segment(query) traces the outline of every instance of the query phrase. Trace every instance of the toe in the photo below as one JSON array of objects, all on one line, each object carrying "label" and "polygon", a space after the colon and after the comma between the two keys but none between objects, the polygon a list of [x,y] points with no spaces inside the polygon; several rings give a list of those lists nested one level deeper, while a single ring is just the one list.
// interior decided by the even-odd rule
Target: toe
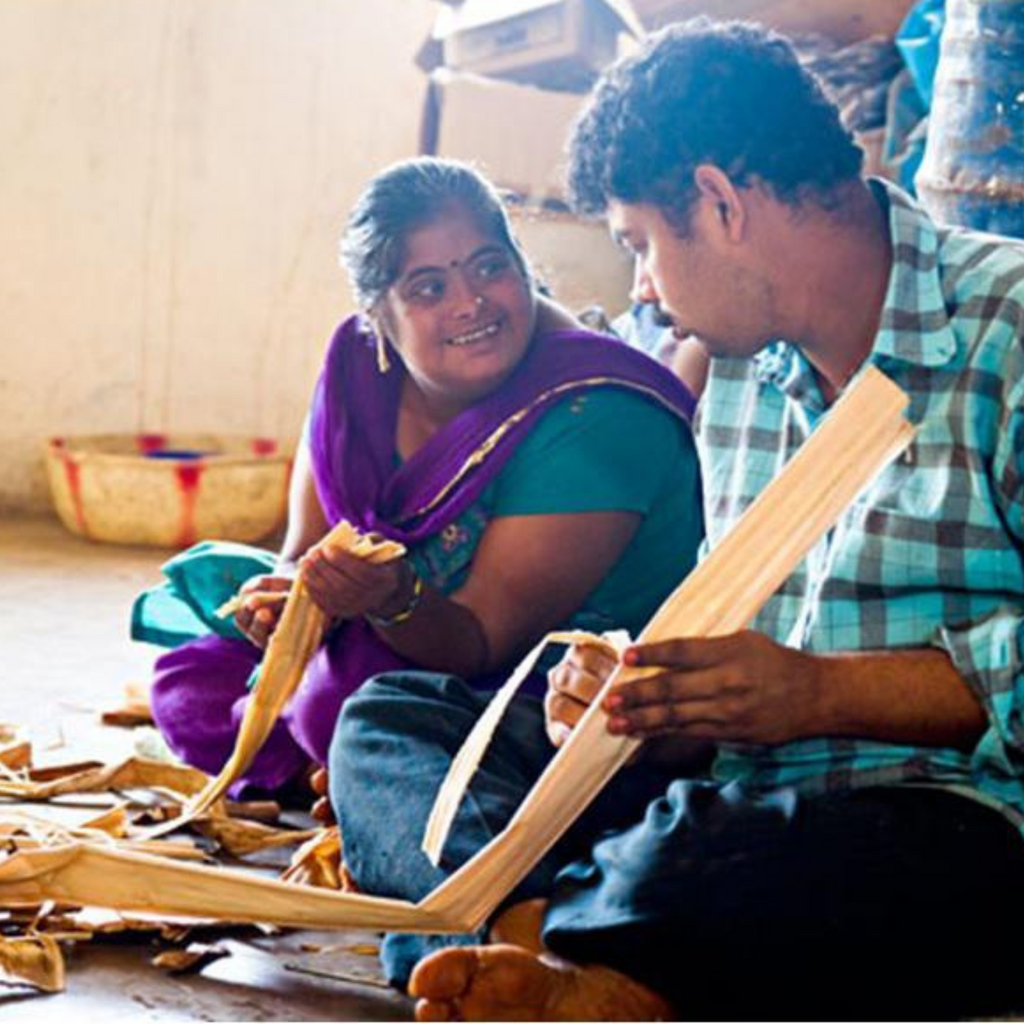
[{"label": "toe", "polygon": [[411,976],[408,988],[410,995],[429,1001],[448,1001],[463,995],[470,986],[477,962],[477,951],[472,947],[452,947],[435,952],[417,964]]},{"label": "toe", "polygon": [[424,999],[419,999],[415,1008],[415,1020],[422,1022],[452,1021],[456,1019],[453,1005],[447,1002]]}]

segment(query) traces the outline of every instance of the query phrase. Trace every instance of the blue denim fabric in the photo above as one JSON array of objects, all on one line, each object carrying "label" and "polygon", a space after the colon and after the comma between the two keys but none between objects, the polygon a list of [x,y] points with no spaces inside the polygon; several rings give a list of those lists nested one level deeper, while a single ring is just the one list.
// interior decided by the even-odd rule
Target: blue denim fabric
[{"label": "blue denim fabric", "polygon": [[[394,672],[371,679],[345,703],[329,758],[330,796],[344,841],[345,863],[362,891],[418,902],[499,832],[554,752],[543,736],[543,712],[539,701],[521,698],[513,702],[459,810],[439,867],[432,866],[420,848],[429,810],[452,759],[491,696],[476,692],[454,677]],[[386,936],[381,952],[387,978],[403,988],[414,964],[429,952],[448,945],[481,942],[482,935],[395,935]],[[541,895],[551,887],[556,866],[549,856],[517,889],[515,900]]]},{"label": "blue denim fabric", "polygon": [[1024,910],[1024,850],[1015,828],[997,812],[959,794],[928,787],[880,787],[807,796],[788,788],[754,794],[738,785],[675,781],[629,829],[596,837],[590,855],[568,865],[557,877],[545,915],[543,940],[547,948],[576,963],[603,963],[665,996],[685,1019],[718,1020],[921,1020],[992,1016],[1024,1007],[1018,945],[1011,932]]},{"label": "blue denim fabric", "polygon": [[[530,697],[517,697],[506,713],[460,807],[438,868],[432,866],[420,848],[428,814],[452,759],[492,695],[477,692],[455,677],[423,673],[388,673],[370,680],[345,702],[329,758],[330,795],[343,838],[346,865],[362,891],[418,902],[502,830],[555,752],[545,734],[542,703]],[[624,772],[612,782],[582,818],[505,900],[503,906],[549,894],[559,867],[587,851],[593,834],[628,823],[668,782],[655,774]],[[403,988],[415,963],[430,952],[452,944],[479,944],[483,934],[460,936],[387,935],[381,952],[387,978]]]}]

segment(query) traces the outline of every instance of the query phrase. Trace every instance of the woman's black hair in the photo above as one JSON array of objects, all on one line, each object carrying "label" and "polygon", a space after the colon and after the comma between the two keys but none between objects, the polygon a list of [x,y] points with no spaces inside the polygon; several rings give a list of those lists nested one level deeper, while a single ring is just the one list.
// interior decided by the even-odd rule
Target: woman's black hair
[{"label": "woman's black hair", "polygon": [[716,164],[741,188],[755,180],[768,187],[779,200],[795,204],[811,198],[827,206],[837,187],[859,177],[864,155],[841,123],[837,108],[824,94],[816,79],[801,66],[787,39],[760,26],[741,22],[716,23],[701,17],[652,35],[637,51],[605,72],[573,130],[570,146],[569,189],[574,208],[587,215],[604,214],[609,200],[656,205],[680,234],[687,234],[691,207],[697,195],[693,172],[700,163]]},{"label": "woman's black hair", "polygon": [[349,217],[341,244],[342,261],[347,270],[359,305],[366,312],[374,309],[397,278],[404,258],[405,241],[411,232],[433,223],[453,208],[467,212],[482,233],[507,247],[524,277],[532,286],[533,280],[526,258],[512,234],[507,214],[501,198],[494,186],[470,165],[454,160],[424,157],[404,161],[389,167],[372,179],[356,203]]}]

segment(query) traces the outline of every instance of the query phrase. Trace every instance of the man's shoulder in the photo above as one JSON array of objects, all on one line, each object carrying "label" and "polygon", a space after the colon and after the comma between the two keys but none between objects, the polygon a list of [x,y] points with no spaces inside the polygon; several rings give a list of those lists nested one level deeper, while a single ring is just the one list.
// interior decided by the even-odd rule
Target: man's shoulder
[{"label": "man's shoulder", "polygon": [[1005,301],[1012,306],[1024,308],[1024,240],[1017,239],[956,227],[941,227],[937,230],[938,252],[938,267],[948,308],[955,314],[966,300],[986,297],[988,310],[995,312],[999,303]]}]

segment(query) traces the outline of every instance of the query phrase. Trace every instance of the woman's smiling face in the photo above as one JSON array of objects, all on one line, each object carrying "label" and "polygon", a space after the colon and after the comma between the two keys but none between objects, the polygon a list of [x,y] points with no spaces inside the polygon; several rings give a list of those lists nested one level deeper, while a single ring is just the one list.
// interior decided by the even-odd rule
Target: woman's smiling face
[{"label": "woman's smiling face", "polygon": [[451,205],[428,224],[410,232],[405,239],[402,264],[378,311],[385,333],[425,398],[441,407],[460,412],[499,387],[520,362],[529,347],[535,320],[535,304],[531,287],[509,247],[482,232],[474,218],[460,206]]}]

